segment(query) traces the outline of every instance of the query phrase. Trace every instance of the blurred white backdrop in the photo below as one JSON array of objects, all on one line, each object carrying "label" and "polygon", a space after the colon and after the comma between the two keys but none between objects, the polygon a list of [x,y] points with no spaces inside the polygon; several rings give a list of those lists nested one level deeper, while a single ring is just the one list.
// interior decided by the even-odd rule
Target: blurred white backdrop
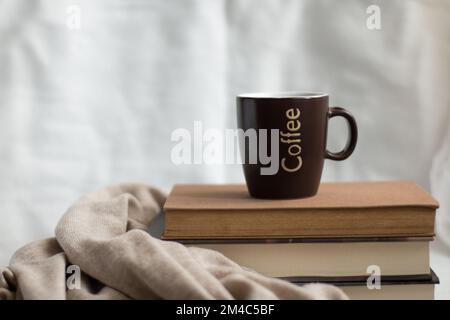
[{"label": "blurred white backdrop", "polygon": [[[142,181],[168,190],[176,182],[244,182],[240,166],[175,165],[170,162],[171,132],[177,128],[192,129],[194,120],[202,120],[206,128],[235,128],[235,95],[242,92],[288,90],[329,92],[332,105],[342,105],[355,114],[361,134],[353,157],[343,162],[326,162],[323,181],[405,179],[414,180],[435,195],[441,203],[437,226],[440,244],[436,252],[448,253],[450,245],[450,7],[449,1],[389,0],[276,0],[140,0],[52,1],[0,0],[0,264],[7,264],[12,253],[27,242],[52,235],[57,221],[71,203],[84,193],[118,182]],[[332,120],[329,132],[329,147],[337,150],[344,142],[346,132],[342,122]],[[373,30],[367,27],[367,8],[373,4],[380,7],[381,28]],[[447,261],[440,254],[437,262],[441,265]],[[445,268],[437,266],[442,280]]]}]

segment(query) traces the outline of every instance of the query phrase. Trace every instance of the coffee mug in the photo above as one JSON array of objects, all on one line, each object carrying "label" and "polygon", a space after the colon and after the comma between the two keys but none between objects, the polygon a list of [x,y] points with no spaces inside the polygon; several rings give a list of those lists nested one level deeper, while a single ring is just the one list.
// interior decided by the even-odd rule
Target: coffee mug
[{"label": "coffee mug", "polygon": [[[322,173],[324,159],[343,160],[349,157],[355,149],[358,134],[355,118],[346,110],[339,107],[329,107],[329,95],[324,93],[250,93],[237,96],[237,114],[238,126],[241,133],[240,146],[244,172],[249,194],[255,198],[272,199],[279,199],[300,198],[314,196],[318,190]],[[341,115],[349,125],[349,137],[343,150],[335,153],[326,150],[328,119]]]}]

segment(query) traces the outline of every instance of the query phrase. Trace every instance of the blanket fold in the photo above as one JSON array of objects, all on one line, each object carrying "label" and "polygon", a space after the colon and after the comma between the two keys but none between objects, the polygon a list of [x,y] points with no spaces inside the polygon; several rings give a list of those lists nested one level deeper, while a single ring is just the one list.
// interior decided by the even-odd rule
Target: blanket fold
[{"label": "blanket fold", "polygon": [[9,267],[0,268],[0,299],[346,299],[345,294],[336,287],[319,284],[315,284],[299,287],[284,281],[267,277],[242,267],[217,252],[201,248],[187,247],[175,242],[165,241],[152,237],[147,231],[151,223],[160,212],[166,196],[157,189],[141,184],[120,184],[86,195],[69,208],[56,227],[55,238],[36,241],[18,250],[12,258]]}]

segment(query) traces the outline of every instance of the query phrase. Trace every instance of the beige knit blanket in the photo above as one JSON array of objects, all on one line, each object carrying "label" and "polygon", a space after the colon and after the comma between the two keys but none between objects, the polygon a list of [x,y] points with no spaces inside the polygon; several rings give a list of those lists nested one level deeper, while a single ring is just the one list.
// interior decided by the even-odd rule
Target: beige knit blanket
[{"label": "beige knit blanket", "polygon": [[164,194],[154,188],[139,184],[123,184],[92,193],[84,197],[69,208],[56,227],[56,237],[34,242],[18,250],[11,259],[10,266],[0,269],[0,299],[345,299],[346,297],[338,288],[326,285],[313,284],[301,287],[277,279],[269,278],[247,269],[241,267],[221,254],[210,250],[186,247],[178,243],[160,240],[153,237],[147,232],[149,225],[159,213],[165,200]]}]

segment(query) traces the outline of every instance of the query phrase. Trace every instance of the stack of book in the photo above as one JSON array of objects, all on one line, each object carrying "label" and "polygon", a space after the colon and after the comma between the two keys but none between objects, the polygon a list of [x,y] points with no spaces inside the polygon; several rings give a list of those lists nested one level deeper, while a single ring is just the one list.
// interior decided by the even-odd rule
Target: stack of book
[{"label": "stack of book", "polygon": [[429,265],[430,243],[434,238],[435,213],[439,203],[413,182],[393,182],[323,183],[315,197],[289,200],[265,200],[250,198],[245,185],[175,185],[164,206],[165,220],[164,239],[178,241],[188,245],[216,250],[238,263],[268,276],[282,278],[300,285],[313,282],[328,283],[340,286],[352,299],[434,299],[434,287],[439,281]]}]

